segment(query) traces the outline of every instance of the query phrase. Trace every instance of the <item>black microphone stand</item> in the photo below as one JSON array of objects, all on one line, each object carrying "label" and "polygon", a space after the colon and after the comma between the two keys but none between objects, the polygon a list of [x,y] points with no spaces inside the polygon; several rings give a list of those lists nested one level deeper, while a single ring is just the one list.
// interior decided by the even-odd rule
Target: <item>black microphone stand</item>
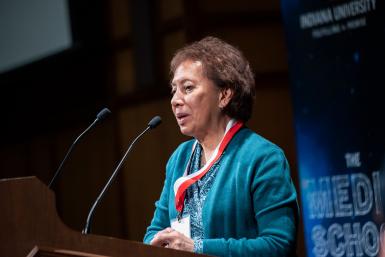
[{"label": "black microphone stand", "polygon": [[97,123],[103,120],[111,113],[109,109],[107,108],[102,109],[97,115],[97,117],[89,127],[80,134],[72,144],[58,168],[55,173],[48,186],[48,188],[51,188],[59,175],[61,172],[63,166],[66,161],[72,152],[74,148],[78,143],[83,136],[87,134]]},{"label": "black microphone stand", "polygon": [[101,199],[102,199],[104,195],[109,188],[116,177],[122,166],[133,146],[139,138],[149,130],[154,128],[160,124],[161,123],[161,119],[159,116],[155,116],[149,123],[145,130],[140,133],[132,142],[121,160],[106,184],[95,201],[90,210],[87,217],[86,224],[82,232],[84,234],[89,234],[94,212]]}]

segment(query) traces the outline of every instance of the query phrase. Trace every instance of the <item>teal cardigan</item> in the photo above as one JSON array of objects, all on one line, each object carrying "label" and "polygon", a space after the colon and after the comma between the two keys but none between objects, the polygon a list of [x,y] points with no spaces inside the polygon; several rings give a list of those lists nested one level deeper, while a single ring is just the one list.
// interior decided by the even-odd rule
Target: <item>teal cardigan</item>
[{"label": "teal cardigan", "polygon": [[[204,228],[203,253],[218,256],[277,256],[281,257],[294,255],[295,249],[298,209],[296,192],[290,176],[289,166],[283,152],[280,148],[247,128],[242,128],[233,138],[223,154],[218,173],[204,203],[202,216]],[[149,244],[156,233],[170,226],[170,220],[175,219],[177,215],[175,207],[173,187],[175,181],[182,176],[190,156],[194,139],[180,145],[172,155],[166,166],[166,178],[160,198],[155,204],[156,208],[151,224],[148,228],[143,241]]]}]

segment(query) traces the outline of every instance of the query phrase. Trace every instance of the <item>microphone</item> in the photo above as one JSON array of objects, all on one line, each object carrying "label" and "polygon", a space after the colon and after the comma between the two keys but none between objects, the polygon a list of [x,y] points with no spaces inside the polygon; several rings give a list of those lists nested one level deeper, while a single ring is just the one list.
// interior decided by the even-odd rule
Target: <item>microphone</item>
[{"label": "microphone", "polygon": [[111,112],[108,108],[104,108],[98,113],[96,118],[91,125],[78,136],[75,140],[70,147],[61,163],[55,173],[48,186],[48,188],[51,188],[59,175],[60,175],[62,168],[64,164],[75,147],[83,136],[87,134],[96,124],[106,119],[111,113]]},{"label": "microphone", "polygon": [[145,130],[140,133],[132,142],[125,153],[123,157],[115,169],[113,173],[104,187],[94,203],[91,208],[89,212],[87,217],[86,224],[82,232],[84,234],[89,234],[93,216],[95,210],[97,206],[111,185],[113,181],[117,175],[122,166],[123,163],[126,159],[133,146],[139,138],[149,130],[152,129],[156,128],[161,122],[162,121],[160,116],[155,116],[155,117],[151,119],[147,126]]}]

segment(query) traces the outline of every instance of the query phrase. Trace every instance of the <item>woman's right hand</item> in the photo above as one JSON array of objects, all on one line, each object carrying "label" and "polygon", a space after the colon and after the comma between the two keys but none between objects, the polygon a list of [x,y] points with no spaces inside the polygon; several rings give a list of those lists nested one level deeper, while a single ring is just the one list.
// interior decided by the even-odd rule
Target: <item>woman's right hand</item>
[{"label": "woman's right hand", "polygon": [[169,227],[159,232],[154,236],[154,237],[150,243],[151,245],[158,246],[175,249],[193,252],[194,246],[194,241],[181,233]]}]

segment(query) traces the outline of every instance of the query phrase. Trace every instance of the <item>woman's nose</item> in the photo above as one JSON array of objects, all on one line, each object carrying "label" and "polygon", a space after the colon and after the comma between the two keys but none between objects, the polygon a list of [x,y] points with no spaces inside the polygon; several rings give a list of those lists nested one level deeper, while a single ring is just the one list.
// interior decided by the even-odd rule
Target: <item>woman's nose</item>
[{"label": "woman's nose", "polygon": [[180,94],[179,90],[176,90],[171,99],[171,105],[175,107],[176,106],[181,105],[183,102],[182,98]]}]

